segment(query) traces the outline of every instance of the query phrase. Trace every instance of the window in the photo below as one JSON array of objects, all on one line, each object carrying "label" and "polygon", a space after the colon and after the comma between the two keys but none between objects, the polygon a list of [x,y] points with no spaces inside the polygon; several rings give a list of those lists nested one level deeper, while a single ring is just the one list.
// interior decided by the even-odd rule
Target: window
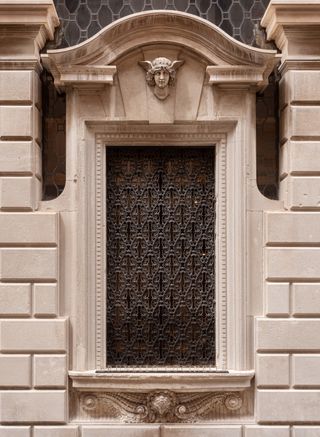
[{"label": "window", "polygon": [[215,256],[215,202],[214,149],[210,147],[110,147],[107,152],[107,366],[213,366],[215,362],[215,276],[214,272]]}]

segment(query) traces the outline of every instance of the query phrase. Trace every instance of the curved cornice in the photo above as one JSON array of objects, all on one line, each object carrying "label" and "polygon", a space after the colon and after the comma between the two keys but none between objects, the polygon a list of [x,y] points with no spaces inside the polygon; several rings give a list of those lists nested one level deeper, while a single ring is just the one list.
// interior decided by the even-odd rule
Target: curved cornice
[{"label": "curved cornice", "polygon": [[215,25],[206,20],[187,13],[173,11],[153,10],[127,16],[112,23],[91,38],[77,45],[68,48],[48,51],[48,55],[57,65],[78,65],[99,64],[110,65],[127,52],[148,44],[171,43],[189,48],[206,58],[209,64],[228,65],[241,65],[262,66],[275,57],[276,52],[272,50],[265,50],[252,47],[235,40]]}]

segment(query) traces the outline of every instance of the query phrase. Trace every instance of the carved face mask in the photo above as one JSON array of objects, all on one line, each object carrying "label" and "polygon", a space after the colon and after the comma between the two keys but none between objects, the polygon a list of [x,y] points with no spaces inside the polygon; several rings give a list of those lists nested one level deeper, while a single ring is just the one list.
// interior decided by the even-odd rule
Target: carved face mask
[{"label": "carved face mask", "polygon": [[168,86],[170,76],[169,72],[166,69],[162,68],[154,72],[154,79],[156,86],[157,86],[162,89]]}]

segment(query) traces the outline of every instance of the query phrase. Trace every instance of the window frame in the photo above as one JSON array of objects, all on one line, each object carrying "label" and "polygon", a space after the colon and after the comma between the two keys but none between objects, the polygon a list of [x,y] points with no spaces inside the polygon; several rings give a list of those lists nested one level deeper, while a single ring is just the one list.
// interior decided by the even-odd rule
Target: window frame
[{"label": "window frame", "polygon": [[[244,357],[248,354],[246,339],[244,332],[246,321],[244,311],[245,291],[242,287],[233,288],[231,284],[237,281],[238,269],[231,270],[226,267],[235,263],[235,254],[232,249],[243,236],[238,234],[235,241],[232,234],[236,223],[243,231],[246,226],[238,221],[242,215],[234,210],[235,203],[229,201],[235,198],[233,191],[239,184],[230,183],[230,177],[234,175],[234,167],[228,164],[238,159],[233,153],[227,154],[228,143],[233,144],[237,123],[234,119],[223,122],[201,122],[161,125],[145,123],[100,123],[86,121],[87,133],[85,154],[87,181],[85,195],[88,201],[83,203],[82,220],[87,237],[86,242],[87,291],[86,296],[86,306],[87,316],[81,323],[81,331],[87,334],[87,346],[84,370],[74,362],[69,374],[74,388],[80,390],[105,389],[109,388],[143,390],[165,387],[175,390],[181,389],[181,383],[188,391],[226,389],[243,390],[250,387],[254,372],[243,366]],[[162,146],[166,144],[174,146],[215,146],[216,209],[216,371],[208,372],[188,372],[180,373],[177,379],[170,379],[170,368],[154,373],[136,372],[136,379],[131,372],[104,372],[106,360],[106,325],[105,321],[106,285],[106,204],[106,147],[111,146]],[[236,205],[243,206],[241,199],[237,199]],[[237,267],[244,268],[243,262]]]}]

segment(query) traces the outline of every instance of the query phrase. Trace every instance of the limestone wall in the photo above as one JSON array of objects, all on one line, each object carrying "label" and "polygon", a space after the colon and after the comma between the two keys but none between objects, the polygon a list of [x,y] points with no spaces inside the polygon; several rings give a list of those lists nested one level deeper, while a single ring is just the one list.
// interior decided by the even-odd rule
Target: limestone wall
[{"label": "limestone wall", "polygon": [[[41,66],[39,51],[47,39],[51,39],[58,20],[51,0],[30,0],[26,3],[0,1],[0,422],[0,437],[142,437],[316,437],[320,436],[320,184],[320,152],[319,101],[320,55],[317,43],[320,33],[319,17],[320,1],[272,1],[263,20],[270,39],[274,39],[282,51],[281,66],[281,202],[266,201],[258,193],[255,181],[253,110],[253,92],[240,80],[257,84],[256,72],[241,76],[234,88],[223,87],[214,67],[210,67],[213,92],[207,83],[201,99],[207,121],[216,122],[215,139],[225,128],[227,148],[228,188],[234,197],[227,205],[240,211],[243,221],[233,219],[234,211],[229,212],[227,229],[230,247],[239,250],[239,266],[228,266],[228,279],[233,281],[226,292],[237,323],[231,324],[232,313],[227,311],[230,328],[226,337],[229,360],[240,373],[254,369],[255,375],[249,395],[254,406],[250,416],[216,420],[209,424],[110,424],[100,421],[73,421],[72,410],[74,402],[68,370],[93,370],[88,353],[96,347],[88,340],[96,335],[88,317],[81,325],[82,313],[75,310],[86,305],[88,290],[84,284],[86,256],[94,260],[93,252],[79,253],[84,225],[81,220],[87,213],[82,203],[87,187],[96,187],[79,163],[84,156],[92,157],[95,140],[85,126],[93,107],[104,112],[104,98],[120,102],[114,93],[94,91],[95,100],[88,96],[89,88],[68,90],[69,117],[66,124],[69,144],[67,186],[72,185],[72,197],[63,197],[57,202],[41,203],[41,103],[39,77]],[[141,138],[141,130],[132,135],[129,124],[119,134]],[[209,129],[191,131],[195,138],[208,135]],[[154,139],[160,133],[146,129],[144,134]],[[112,83],[115,70],[112,66],[107,80]],[[177,131],[172,133],[184,140],[185,133]],[[240,344],[234,339],[240,339],[244,351],[236,351]],[[78,267],[78,271],[68,272],[69,265]],[[86,165],[95,171],[92,162],[87,158]],[[112,136],[110,125],[103,134]],[[237,181],[243,181],[243,187],[237,189]],[[126,80],[130,85],[131,73]],[[234,390],[231,385],[224,390]]]}]

